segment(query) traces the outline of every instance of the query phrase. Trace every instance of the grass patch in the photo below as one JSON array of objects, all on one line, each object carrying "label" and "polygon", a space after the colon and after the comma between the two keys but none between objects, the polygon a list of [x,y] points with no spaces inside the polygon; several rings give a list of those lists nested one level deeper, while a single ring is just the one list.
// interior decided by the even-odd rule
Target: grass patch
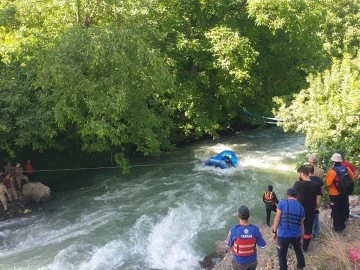
[{"label": "grass patch", "polygon": [[332,226],[329,224],[323,224],[322,228],[322,232],[321,243],[317,247],[317,248],[314,252],[313,256],[307,256],[306,261],[307,266],[314,267],[314,266],[318,269],[341,270],[345,270],[354,269],[354,263],[350,261],[349,254],[349,249],[354,248],[359,249],[360,245],[360,237],[359,233],[360,227],[360,220],[352,220],[348,222],[346,230],[342,233],[337,233],[332,230]]}]

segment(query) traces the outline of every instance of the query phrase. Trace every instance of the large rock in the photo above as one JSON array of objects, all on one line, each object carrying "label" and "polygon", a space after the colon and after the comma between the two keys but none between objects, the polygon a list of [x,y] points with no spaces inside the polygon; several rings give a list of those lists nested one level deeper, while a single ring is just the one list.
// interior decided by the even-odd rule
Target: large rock
[{"label": "large rock", "polygon": [[220,261],[216,263],[213,269],[214,270],[231,270],[232,268],[232,255],[229,251],[229,253],[226,253],[223,259],[223,260]]},{"label": "large rock", "polygon": [[33,201],[39,203],[37,202],[43,201],[47,201],[51,199],[51,192],[49,187],[39,182],[31,182],[24,185],[23,186],[22,192],[24,196],[28,197]]},{"label": "large rock", "polygon": [[224,258],[226,254],[230,252],[230,249],[227,244],[223,241],[216,241],[215,246],[215,250],[216,254],[220,256],[222,258]]},{"label": "large rock", "polygon": [[215,246],[215,251],[219,257],[223,259],[218,261],[217,261],[213,269],[214,270],[231,270],[232,268],[231,264],[232,260],[232,255],[230,249],[224,241],[216,241]]}]

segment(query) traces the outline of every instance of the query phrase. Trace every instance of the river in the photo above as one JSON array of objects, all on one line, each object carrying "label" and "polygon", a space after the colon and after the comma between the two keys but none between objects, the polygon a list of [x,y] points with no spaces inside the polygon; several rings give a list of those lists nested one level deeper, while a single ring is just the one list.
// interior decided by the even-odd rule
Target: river
[{"label": "river", "polygon": [[[199,263],[205,256],[214,252],[214,242],[225,239],[229,228],[237,222],[236,212],[239,206],[243,204],[250,208],[252,223],[261,224],[265,222],[265,212],[261,194],[271,183],[279,198],[284,198],[286,190],[296,179],[295,167],[298,155],[304,151],[304,135],[288,134],[276,129],[246,131],[217,140],[204,141],[181,148],[172,153],[163,154],[161,157],[138,160],[133,165],[130,175],[124,175],[118,170],[89,171],[71,180],[77,183],[73,185],[68,181],[69,188],[65,191],[54,193],[51,201],[43,204],[40,209],[22,218],[9,220],[0,224],[0,269],[167,269],[200,269]],[[236,151],[240,163],[239,167],[225,170],[204,167],[201,162],[225,149]]]}]

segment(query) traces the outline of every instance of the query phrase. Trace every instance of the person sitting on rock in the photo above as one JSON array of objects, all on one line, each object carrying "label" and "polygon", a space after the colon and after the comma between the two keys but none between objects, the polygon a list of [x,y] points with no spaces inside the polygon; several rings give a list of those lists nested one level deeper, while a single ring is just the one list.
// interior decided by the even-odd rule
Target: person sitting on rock
[{"label": "person sitting on rock", "polygon": [[250,224],[248,221],[250,214],[249,209],[245,206],[241,206],[238,211],[239,224],[232,227],[228,234],[226,241],[225,241],[230,248],[233,255],[232,262],[232,270],[255,270],[257,266],[257,259],[256,244],[262,248],[266,248],[266,243],[258,227]]},{"label": "person sitting on rock", "polygon": [[10,202],[12,202],[14,198],[14,200],[16,200],[18,199],[15,187],[15,182],[14,177],[10,176],[9,172],[8,174],[7,173],[4,179],[4,183],[3,183],[6,188],[6,193],[8,197]]},{"label": "person sitting on rock", "polygon": [[15,169],[15,176],[17,188],[21,191],[22,189],[22,180],[26,181],[24,182],[29,182],[28,176],[24,175],[23,173],[23,169],[21,163],[17,163]]}]

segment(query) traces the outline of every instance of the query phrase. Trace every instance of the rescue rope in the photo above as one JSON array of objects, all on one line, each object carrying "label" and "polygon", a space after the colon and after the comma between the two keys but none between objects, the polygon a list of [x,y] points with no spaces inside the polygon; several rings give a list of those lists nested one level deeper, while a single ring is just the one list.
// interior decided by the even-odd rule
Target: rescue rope
[{"label": "rescue rope", "polygon": [[262,115],[257,114],[249,111],[245,109],[239,109],[239,111],[241,114],[246,116],[250,118],[257,119],[258,119],[264,122],[264,123],[276,125],[280,122],[282,122],[282,120],[276,118],[270,117],[266,117]]},{"label": "rescue rope", "polygon": [[[118,166],[105,166],[101,167],[93,167],[73,168],[53,169],[33,170],[33,172],[47,172],[66,171],[72,171],[91,170],[111,169],[119,169],[122,167]],[[204,163],[199,161],[197,162],[185,162],[167,163],[147,164],[138,164],[129,166],[130,168],[139,167],[145,167],[158,166],[162,166],[187,164]],[[24,170],[24,174],[28,172]]]}]

